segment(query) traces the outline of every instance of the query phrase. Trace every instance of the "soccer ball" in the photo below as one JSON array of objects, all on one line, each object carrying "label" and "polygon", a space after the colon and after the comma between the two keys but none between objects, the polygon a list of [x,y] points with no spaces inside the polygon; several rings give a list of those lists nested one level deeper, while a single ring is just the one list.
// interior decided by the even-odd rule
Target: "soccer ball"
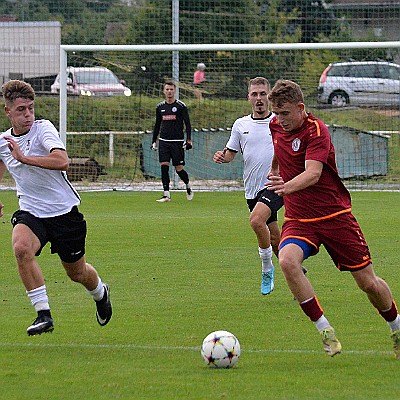
[{"label": "soccer ball", "polygon": [[233,334],[227,331],[220,330],[210,333],[204,340],[201,349],[201,354],[204,361],[207,365],[213,368],[232,368],[237,362],[239,358],[241,350],[239,341]]}]

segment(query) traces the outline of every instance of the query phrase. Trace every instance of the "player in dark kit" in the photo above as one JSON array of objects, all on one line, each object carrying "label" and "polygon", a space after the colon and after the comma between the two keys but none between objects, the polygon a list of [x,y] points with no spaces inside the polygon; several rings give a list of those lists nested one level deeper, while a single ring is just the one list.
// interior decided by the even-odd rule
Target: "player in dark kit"
[{"label": "player in dark kit", "polygon": [[[164,87],[163,92],[165,96],[165,100],[158,104],[156,110],[156,120],[154,128],[151,148],[157,151],[157,146],[156,142],[159,134],[159,160],[161,167],[161,176],[164,192],[163,196],[156,201],[161,202],[169,202],[171,199],[169,188],[170,181],[169,174],[170,159],[175,168],[176,172],[180,178],[186,184],[187,200],[193,200],[193,192],[189,183],[189,177],[186,171],[184,170],[185,162],[184,150],[189,150],[192,148],[191,135],[191,126],[188,109],[184,103],[175,98],[176,86],[174,82],[170,81],[164,83]],[[186,132],[186,142],[184,136],[184,124]]]}]

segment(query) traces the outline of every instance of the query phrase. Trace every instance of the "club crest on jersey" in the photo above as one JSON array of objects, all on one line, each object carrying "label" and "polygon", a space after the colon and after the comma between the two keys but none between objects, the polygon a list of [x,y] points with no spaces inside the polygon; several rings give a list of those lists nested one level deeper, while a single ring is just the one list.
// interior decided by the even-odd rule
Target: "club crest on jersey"
[{"label": "club crest on jersey", "polygon": [[176,112],[177,110],[178,109],[174,106],[173,108],[172,106],[172,112]]},{"label": "club crest on jersey", "polygon": [[292,150],[295,151],[295,152],[299,150],[301,143],[300,139],[298,138],[297,138],[292,141]]}]

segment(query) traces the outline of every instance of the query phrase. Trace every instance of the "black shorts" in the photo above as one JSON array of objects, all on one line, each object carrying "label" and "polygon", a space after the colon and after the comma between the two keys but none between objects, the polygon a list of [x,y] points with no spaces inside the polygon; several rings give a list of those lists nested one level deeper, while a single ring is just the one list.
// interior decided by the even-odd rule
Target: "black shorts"
[{"label": "black shorts", "polygon": [[267,224],[274,222],[278,220],[277,215],[278,211],[283,205],[283,198],[272,191],[271,191],[266,188],[257,193],[256,198],[252,199],[247,199],[247,202],[250,212],[252,211],[257,203],[260,202],[264,204],[271,209],[271,217],[267,220]]},{"label": "black shorts", "polygon": [[35,255],[39,256],[43,248],[49,241],[51,245],[51,254],[58,253],[61,260],[68,263],[72,263],[78,261],[85,253],[85,243],[87,230],[86,223],[83,216],[78,210],[77,206],[74,206],[69,213],[58,216],[47,218],[38,218],[28,212],[19,210],[14,213],[10,221],[14,227],[18,224],[23,224],[29,227],[38,238],[42,246]]},{"label": "black shorts", "polygon": [[167,141],[159,140],[159,163],[165,162],[169,162],[172,158],[172,165],[175,166],[181,165],[185,166],[185,158],[183,146],[184,141]]}]

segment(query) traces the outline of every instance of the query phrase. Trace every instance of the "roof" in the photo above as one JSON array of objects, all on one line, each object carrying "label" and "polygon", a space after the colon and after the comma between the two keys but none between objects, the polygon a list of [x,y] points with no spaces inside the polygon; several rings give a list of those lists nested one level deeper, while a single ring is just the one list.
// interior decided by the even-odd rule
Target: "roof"
[{"label": "roof", "polygon": [[332,65],[359,65],[372,64],[370,65],[377,64],[390,65],[394,66],[399,67],[399,65],[395,63],[384,61],[379,61],[367,60],[365,61],[345,61],[333,62]]},{"label": "roof", "polygon": [[0,22],[0,27],[61,27],[61,23],[58,21],[33,21],[29,22]]},{"label": "roof", "polygon": [[380,0],[382,1],[374,0],[361,0],[357,1],[353,0],[332,0],[332,3],[327,4],[327,8],[338,10],[354,10],[379,9],[379,11],[388,11],[393,10],[400,9],[400,0]]}]

